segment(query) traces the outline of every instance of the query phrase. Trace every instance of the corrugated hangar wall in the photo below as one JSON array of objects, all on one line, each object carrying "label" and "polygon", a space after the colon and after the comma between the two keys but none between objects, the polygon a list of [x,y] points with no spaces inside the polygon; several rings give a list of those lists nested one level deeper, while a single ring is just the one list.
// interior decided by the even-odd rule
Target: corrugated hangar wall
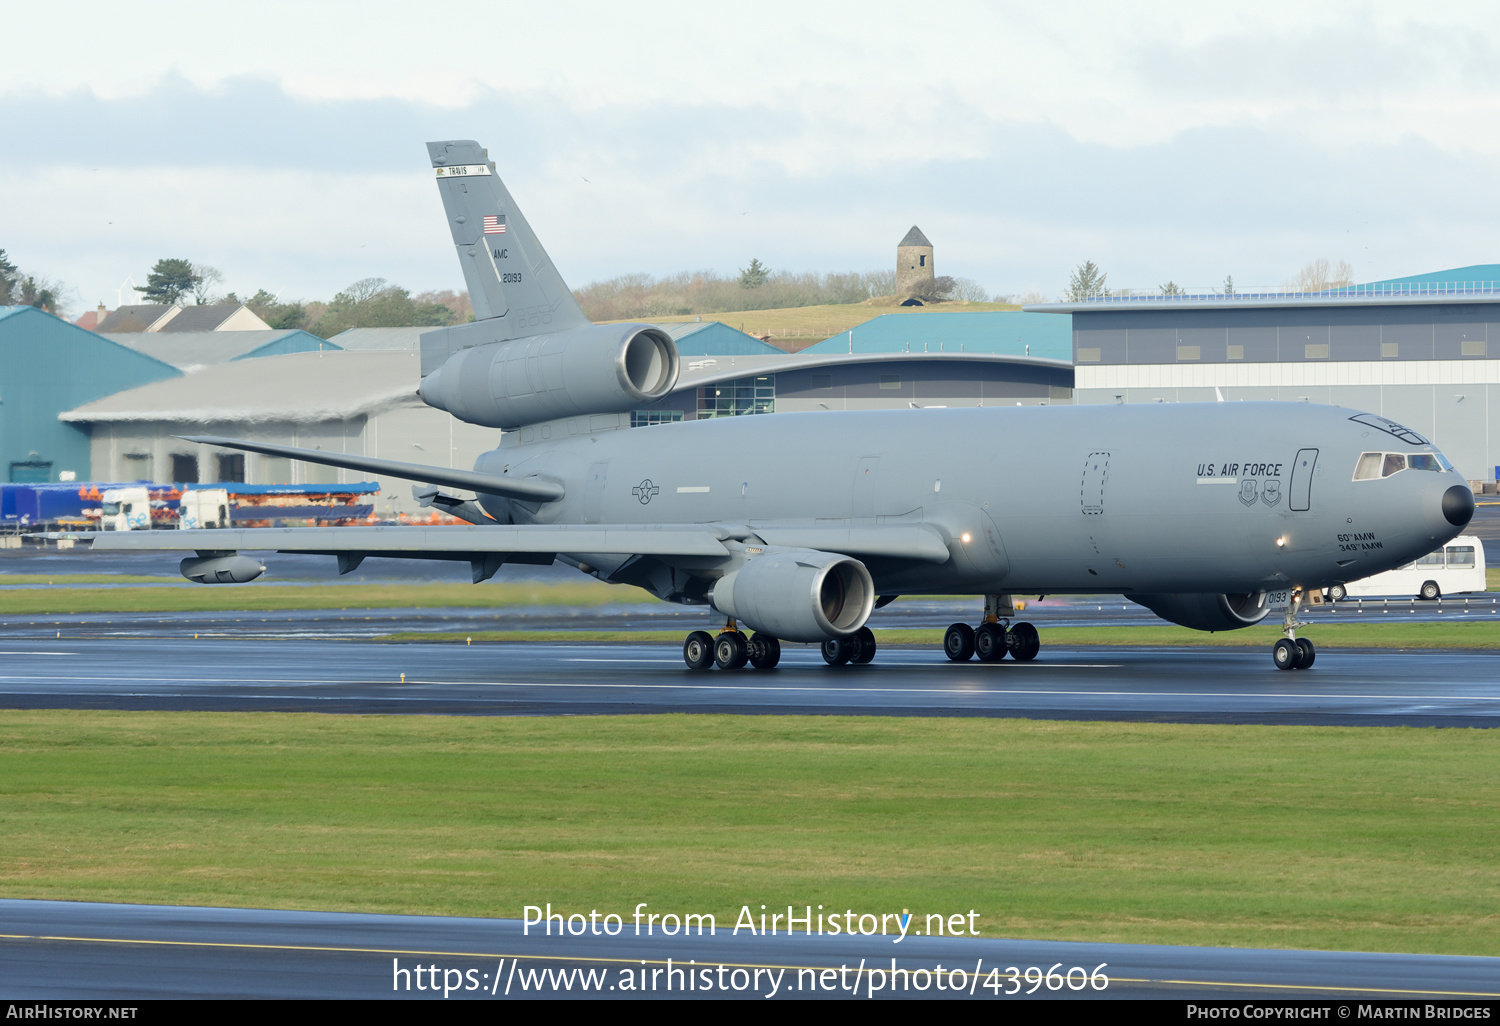
[{"label": "corrugated hangar wall", "polygon": [[1388,302],[1268,305],[1251,308],[1072,310],[1078,403],[1214,401],[1220,393],[1226,401],[1307,401],[1371,412],[1391,418],[1429,436],[1470,480],[1495,480],[1500,454],[1500,302]]},{"label": "corrugated hangar wall", "polygon": [[90,478],[90,435],[86,425],[59,422],[58,414],[118,391],[180,375],[176,368],[112,342],[40,310],[29,307],[0,307],[0,473],[9,481],[58,481],[63,473],[71,472],[79,481]]}]

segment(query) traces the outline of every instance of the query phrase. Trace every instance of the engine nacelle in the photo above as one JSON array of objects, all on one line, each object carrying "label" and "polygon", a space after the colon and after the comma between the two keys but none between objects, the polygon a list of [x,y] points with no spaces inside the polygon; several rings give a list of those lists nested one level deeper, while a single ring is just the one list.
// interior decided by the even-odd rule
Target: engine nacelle
[{"label": "engine nacelle", "polygon": [[[568,331],[476,345],[456,351],[424,378],[418,393],[426,403],[472,424],[507,429],[570,416],[624,412],[664,397],[675,385],[681,368],[675,343],[664,330],[645,324],[596,325]],[[485,324],[477,321],[436,339],[433,332],[423,336],[424,362],[435,347],[452,346]]]},{"label": "engine nacelle", "polygon": [[807,549],[780,549],[752,557],[739,569],[717,580],[709,596],[714,608],[758,631],[763,631],[781,640],[818,643],[830,638],[850,635],[863,626],[870,615],[876,597],[872,577],[864,564],[848,556]]},{"label": "engine nacelle", "polygon": [[1260,623],[1271,611],[1264,591],[1232,595],[1195,593],[1128,595],[1131,600],[1146,607],[1161,618],[1192,629],[1212,632],[1242,629]]},{"label": "engine nacelle", "polygon": [[184,577],[201,584],[228,583],[247,583],[259,577],[267,569],[260,561],[251,557],[239,555],[192,557],[183,559],[180,564],[180,570]]}]

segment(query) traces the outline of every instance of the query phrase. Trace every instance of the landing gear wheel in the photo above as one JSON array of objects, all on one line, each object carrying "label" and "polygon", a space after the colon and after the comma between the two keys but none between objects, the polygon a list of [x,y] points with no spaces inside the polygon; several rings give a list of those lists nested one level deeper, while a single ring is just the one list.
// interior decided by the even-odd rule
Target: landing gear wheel
[{"label": "landing gear wheel", "polygon": [[853,650],[850,657],[851,663],[863,665],[871,662],[876,655],[877,643],[872,631],[867,627],[862,627],[848,639],[852,644]]},{"label": "landing gear wheel", "polygon": [[984,623],[975,632],[975,652],[981,662],[997,662],[1003,659],[1008,650],[1006,629],[997,623]]},{"label": "landing gear wheel", "polygon": [[1013,625],[1009,633],[1009,651],[1014,659],[1025,662],[1033,660],[1039,652],[1040,646],[1039,632],[1030,622],[1020,622]]},{"label": "landing gear wheel", "polygon": [[745,636],[740,631],[727,631],[720,634],[715,641],[713,651],[715,664],[722,670],[730,670],[742,668],[748,660],[748,648]]},{"label": "landing gear wheel", "polygon": [[756,633],[747,642],[749,662],[755,669],[772,669],[778,664],[781,653],[781,647],[778,639],[762,633]]},{"label": "landing gear wheel", "polygon": [[688,668],[695,670],[703,670],[709,668],[714,662],[714,638],[705,631],[696,631],[689,634],[683,646],[683,657]]},{"label": "landing gear wheel", "polygon": [[826,663],[832,666],[839,666],[848,662],[852,655],[852,647],[847,638],[836,638],[825,640],[821,646],[821,653]]},{"label": "landing gear wheel", "polygon": [[1347,591],[1343,585],[1335,584],[1329,590],[1329,596],[1330,600],[1336,602],[1343,601],[1347,596]]},{"label": "landing gear wheel", "polygon": [[1299,650],[1299,659],[1296,669],[1306,669],[1313,666],[1316,656],[1316,651],[1312,642],[1305,638],[1296,639],[1296,643]]},{"label": "landing gear wheel", "polygon": [[1281,670],[1294,670],[1299,666],[1301,658],[1301,651],[1297,641],[1287,638],[1277,640],[1273,648],[1273,660],[1277,668]]},{"label": "landing gear wheel", "polygon": [[947,629],[944,639],[944,651],[949,659],[956,662],[966,662],[972,658],[975,652],[975,631],[969,625],[962,623],[954,623]]},{"label": "landing gear wheel", "polygon": [[1428,581],[1421,586],[1420,593],[1420,598],[1424,600],[1434,600],[1440,597],[1441,592],[1436,582]]}]

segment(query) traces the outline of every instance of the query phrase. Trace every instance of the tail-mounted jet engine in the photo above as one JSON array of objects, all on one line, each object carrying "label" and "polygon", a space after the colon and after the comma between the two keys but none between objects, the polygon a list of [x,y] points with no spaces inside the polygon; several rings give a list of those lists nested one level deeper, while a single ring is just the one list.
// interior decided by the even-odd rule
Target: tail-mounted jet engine
[{"label": "tail-mounted jet engine", "polygon": [[872,578],[865,565],[851,557],[808,549],[773,550],[751,558],[739,569],[717,580],[709,596],[714,608],[758,631],[763,631],[778,639],[803,642],[817,642],[858,632],[871,614],[876,596]]},{"label": "tail-mounted jet engine", "polygon": [[[426,403],[472,424],[507,429],[570,416],[624,412],[664,397],[675,386],[681,366],[674,341],[662,329],[642,324],[602,325],[460,348],[424,377],[418,393]],[[445,348],[460,346],[483,322],[423,335],[423,363],[431,365]]]},{"label": "tail-mounted jet engine", "polygon": [[1240,594],[1144,594],[1127,596],[1133,601],[1149,609],[1161,618],[1192,629],[1212,632],[1242,629],[1260,623],[1271,611],[1264,591]]}]

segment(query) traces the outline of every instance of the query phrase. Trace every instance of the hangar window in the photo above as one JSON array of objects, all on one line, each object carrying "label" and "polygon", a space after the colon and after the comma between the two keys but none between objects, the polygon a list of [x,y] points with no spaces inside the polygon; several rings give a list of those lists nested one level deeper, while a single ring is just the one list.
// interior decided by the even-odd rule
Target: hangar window
[{"label": "hangar window", "polygon": [[1229,344],[1227,347],[1227,360],[1242,360],[1244,357],[1244,348],[1243,344]]},{"label": "hangar window", "polygon": [[681,422],[684,418],[684,412],[680,410],[636,410],[631,412],[631,428],[640,427],[669,423]]},{"label": "hangar window", "polygon": [[1088,347],[1081,347],[1077,349],[1077,362],[1100,362],[1101,356],[1101,352],[1100,348]]},{"label": "hangar window", "polygon": [[697,397],[697,419],[768,413],[775,413],[775,375],[740,378],[698,388]]},{"label": "hangar window", "polygon": [[236,454],[217,454],[217,481],[229,483],[245,483],[245,457],[243,453]]},{"label": "hangar window", "polygon": [[1325,360],[1329,358],[1329,345],[1326,343],[1309,343],[1305,345],[1305,359],[1312,360]]},{"label": "hangar window", "polygon": [[1201,357],[1201,347],[1197,345],[1177,345],[1177,361],[1198,361]]},{"label": "hangar window", "polygon": [[832,376],[830,372],[829,374],[813,374],[809,375],[809,383],[808,387],[811,389],[832,389]]},{"label": "hangar window", "polygon": [[172,454],[171,458],[172,470],[172,480],[177,483],[199,483],[198,459],[196,455],[186,454]]},{"label": "hangar window", "polygon": [[1482,341],[1461,341],[1461,356],[1466,357],[1484,357],[1486,354],[1486,342]]},{"label": "hangar window", "polygon": [[881,375],[879,388],[884,389],[899,389],[901,386],[901,378],[897,375]]},{"label": "hangar window", "polygon": [[1399,358],[1399,343],[1393,342],[1381,342],[1381,355],[1382,359],[1394,359]]}]

